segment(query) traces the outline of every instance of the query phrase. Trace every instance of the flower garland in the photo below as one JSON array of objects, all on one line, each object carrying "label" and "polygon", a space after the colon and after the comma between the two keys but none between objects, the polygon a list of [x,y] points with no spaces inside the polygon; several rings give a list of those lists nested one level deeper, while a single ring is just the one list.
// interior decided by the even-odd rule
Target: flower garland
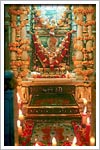
[{"label": "flower garland", "polygon": [[[51,69],[52,67],[52,69],[57,66],[59,66],[63,59],[66,55],[66,54],[69,49],[70,44],[70,40],[71,32],[68,32],[66,35],[66,36],[63,40],[61,44],[58,49],[54,52],[50,54],[49,53],[47,49],[42,46],[41,42],[39,42],[38,37],[36,34],[33,34],[33,40],[36,51],[37,56],[38,56],[41,61],[43,65],[43,67],[48,67],[49,65]],[[46,50],[46,54],[45,52]]]},{"label": "flower garland", "polygon": [[26,61],[22,61],[18,60],[20,61],[13,61],[9,64],[12,66],[21,67],[19,66],[25,65],[29,65],[29,61],[28,60]]},{"label": "flower garland", "polygon": [[95,40],[95,38],[92,34],[92,36],[87,35],[89,34],[84,34],[84,37],[79,36],[81,37],[76,37],[74,38],[74,42],[78,41],[76,40],[82,40],[80,41],[87,40]]},{"label": "flower garland", "polygon": [[[93,41],[95,41],[95,37],[92,35],[90,36],[92,29],[92,26],[95,25],[96,21],[91,19],[93,18],[92,17],[95,11],[95,9],[91,6],[87,7],[83,7],[82,4],[80,7],[74,8],[73,12],[75,16],[75,22],[76,24],[84,27],[83,30],[86,27],[88,31],[83,31],[84,34],[81,34],[83,35],[78,37],[78,36],[74,38],[73,42],[73,46],[75,50],[82,51],[83,56],[83,60],[79,61],[80,60],[77,60],[75,56],[71,59],[73,59],[73,63],[75,67],[74,71],[79,75],[82,75],[84,80],[84,81],[88,80],[88,76],[92,74],[93,74],[94,70],[93,68],[94,62],[92,55],[93,55],[93,52],[96,48],[97,47],[93,45]],[[84,21],[85,20],[82,20],[76,19],[81,16],[78,16],[82,14],[86,18],[88,18]],[[90,31],[88,27],[89,25],[91,30]],[[88,15],[88,14],[90,14],[89,18]],[[89,30],[90,32],[90,33],[89,35]],[[90,41],[90,46],[89,44]]]},{"label": "flower garland", "polygon": [[85,51],[89,52],[93,52],[96,48],[95,46],[88,48],[87,49],[82,46],[79,46],[76,42],[74,45],[74,49],[77,50],[82,51],[84,54]]},{"label": "flower garland", "polygon": [[30,42],[29,39],[22,39],[18,37],[17,39],[16,37],[16,42],[12,43],[9,43],[9,49],[10,51],[14,51],[18,53],[17,54],[20,58],[24,49],[24,51],[29,51],[30,49],[30,45],[29,47]]},{"label": "flower garland", "polygon": [[[23,6],[25,5],[18,6],[20,5],[16,6],[18,5],[12,5],[9,9],[9,11],[8,9],[10,16],[11,14],[11,20],[10,25],[12,28],[12,34],[15,39],[14,41],[13,39],[14,42],[9,43],[9,47],[8,47],[13,57],[13,54],[16,55],[16,59],[11,61],[10,64],[12,69],[17,71],[15,73],[17,72],[17,76],[15,77],[21,76],[19,77],[24,77],[28,74],[29,70],[27,68],[29,67],[30,63],[30,59],[29,55],[26,59],[27,60],[22,60],[23,52],[24,51],[29,51],[30,49],[30,45],[29,47],[30,41],[29,39],[24,39],[20,36],[22,36],[21,33],[23,33],[22,29],[27,25],[28,21],[27,16],[30,10],[29,6]],[[18,20],[17,16],[19,16],[20,20]],[[18,21],[21,24],[17,24]],[[19,69],[19,70],[16,69],[20,68]],[[15,53],[12,53],[13,52]]]},{"label": "flower garland", "polygon": [[86,7],[88,8],[81,7],[77,7],[79,8],[74,8],[73,10],[74,14],[79,14],[80,13],[84,15],[87,15],[89,13],[94,13],[94,11],[95,11],[93,7]]},{"label": "flower garland", "polygon": [[32,134],[32,131],[34,127],[34,122],[30,119],[29,119],[23,122],[23,132],[21,136],[20,141],[19,141],[22,146],[30,145],[31,138]]},{"label": "flower garland", "polygon": [[29,15],[27,14],[31,11],[30,10],[27,6],[25,9],[18,9],[16,10],[11,7],[10,9],[9,7],[9,13],[12,15],[19,15],[24,14]]},{"label": "flower garland", "polygon": [[78,25],[85,26],[86,27],[91,26],[96,24],[96,21],[94,20],[89,20],[86,22],[84,22],[80,20],[75,20],[75,23]]},{"label": "flower garland", "polygon": [[83,47],[82,45],[78,45],[77,42],[77,40],[84,41],[92,40],[95,41],[95,37],[94,36],[90,36],[87,34],[86,34],[82,37],[75,37],[73,40],[73,46],[75,50],[79,50],[83,52],[85,52],[87,50],[87,52],[91,52],[95,50],[97,48],[94,46],[90,47],[87,49]]},{"label": "flower garland", "polygon": [[18,25],[17,27],[16,22],[11,22],[11,27],[16,29],[17,30],[21,30],[28,22],[27,18],[26,20],[21,21],[20,25]]}]

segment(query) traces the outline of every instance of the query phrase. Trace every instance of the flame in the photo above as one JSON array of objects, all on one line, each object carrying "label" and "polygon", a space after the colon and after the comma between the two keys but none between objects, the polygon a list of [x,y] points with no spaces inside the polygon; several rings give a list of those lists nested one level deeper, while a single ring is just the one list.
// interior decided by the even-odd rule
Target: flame
[{"label": "flame", "polygon": [[20,127],[20,120],[17,120],[17,127]]},{"label": "flame", "polygon": [[17,94],[17,101],[19,104],[20,101],[20,97],[18,92]]},{"label": "flame", "polygon": [[55,137],[53,137],[52,140],[52,145],[57,145],[57,142]]},{"label": "flame", "polygon": [[22,115],[22,112],[19,108],[19,115]]},{"label": "flame", "polygon": [[88,104],[87,103],[87,99],[86,98],[82,98],[83,100],[84,105]]},{"label": "flame", "polygon": [[19,109],[19,120],[22,120],[20,121],[24,120],[24,116],[22,112],[23,111]]},{"label": "flame", "polygon": [[40,146],[36,141],[35,146]]},{"label": "flame", "polygon": [[90,139],[90,146],[94,146],[95,144],[95,137],[91,136]]},{"label": "flame", "polygon": [[86,114],[87,110],[87,107],[85,105],[83,113]]},{"label": "flame", "polygon": [[69,74],[69,71],[67,71],[66,74]]},{"label": "flame", "polygon": [[35,143],[37,140],[37,138],[35,138]]},{"label": "flame", "polygon": [[74,136],[72,144],[73,146],[76,145],[77,141],[77,138],[75,137]]}]

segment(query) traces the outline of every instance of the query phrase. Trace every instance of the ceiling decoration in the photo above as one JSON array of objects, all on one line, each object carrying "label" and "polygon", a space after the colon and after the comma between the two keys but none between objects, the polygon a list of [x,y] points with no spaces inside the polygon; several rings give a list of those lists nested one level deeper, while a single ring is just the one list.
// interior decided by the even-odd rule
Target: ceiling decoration
[{"label": "ceiling decoration", "polygon": [[55,29],[56,28],[58,29],[60,27],[66,27],[69,21],[69,17],[68,19],[67,17],[70,12],[69,7],[69,5],[35,5],[37,6],[33,6],[34,13],[34,17],[35,29],[40,28],[51,29],[51,28]]}]

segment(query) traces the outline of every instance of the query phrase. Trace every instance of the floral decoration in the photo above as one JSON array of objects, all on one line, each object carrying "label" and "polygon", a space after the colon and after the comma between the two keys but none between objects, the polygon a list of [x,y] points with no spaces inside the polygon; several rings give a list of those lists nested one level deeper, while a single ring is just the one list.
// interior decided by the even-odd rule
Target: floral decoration
[{"label": "floral decoration", "polygon": [[49,54],[48,50],[44,47],[43,47],[41,43],[38,39],[38,35],[37,34],[33,34],[33,40],[36,51],[37,56],[38,56],[41,61],[43,65],[43,67],[51,66],[50,67],[52,70],[55,66],[59,66],[63,59],[66,55],[66,54],[69,49],[70,44],[70,40],[71,32],[68,32],[65,37],[63,41],[62,42],[61,46],[58,47],[55,52],[54,52],[50,54]]},{"label": "floral decoration", "polygon": [[10,8],[9,9],[9,13],[13,15],[19,15],[24,14],[28,14],[30,10],[29,7],[25,7],[27,8],[24,7],[24,10],[22,9],[13,9],[12,7]]},{"label": "floral decoration", "polygon": [[85,8],[81,6],[81,7],[74,8],[74,11],[73,9],[74,14],[79,14],[80,13],[84,15],[88,14],[89,13],[94,13],[94,11],[95,11],[93,7],[87,7]]},{"label": "floral decoration", "polygon": [[80,20],[75,20],[75,23],[78,25],[85,26],[86,27],[91,26],[96,24],[96,21],[94,20],[90,20],[85,22]]},{"label": "floral decoration", "polygon": [[[93,52],[96,48],[96,47],[93,43],[95,40],[95,36],[91,35],[92,34],[91,30],[92,32],[92,26],[95,25],[96,21],[91,19],[93,18],[93,14],[95,10],[92,6],[89,5],[88,7],[83,7],[83,5],[79,6],[81,7],[75,7],[73,11],[75,16],[75,22],[77,25],[77,27],[79,27],[78,25],[83,26],[83,31],[82,28],[80,28],[81,32],[80,30],[82,36],[78,36],[74,38],[73,42],[73,46],[75,50],[82,51],[83,59],[82,58],[81,62],[76,59],[76,56],[73,56],[72,58],[75,69],[74,70],[78,75],[82,75],[84,80],[84,81],[88,80],[88,76],[90,76],[94,71],[93,67],[94,63],[93,56]],[[86,20],[83,20],[83,18],[85,15]],[[89,14],[90,20],[89,19],[87,15]],[[90,42],[90,46],[88,43],[86,42]],[[79,21],[80,16],[81,18]],[[89,29],[88,27],[89,25]],[[90,35],[89,33],[90,31]]]},{"label": "floral decoration", "polygon": [[[18,67],[19,68],[18,75],[16,76],[20,76],[23,77],[27,75],[28,71],[27,67],[29,67],[30,61],[29,55],[27,59],[28,60],[23,61],[21,58],[23,53],[23,51],[29,51],[30,49],[30,45],[29,47],[30,41],[29,39],[23,39],[21,36],[22,28],[24,28],[28,22],[27,16],[30,10],[29,6],[27,6],[21,5],[20,7],[16,5],[12,5],[9,9],[9,13],[11,16],[11,22],[10,24],[13,29],[15,29],[11,31],[13,32],[15,30],[15,31],[13,35],[15,39],[15,42],[13,42],[9,43],[9,50],[12,52],[17,52],[15,53],[16,57],[16,60],[14,61],[12,60],[10,64],[12,69],[16,69],[16,71]],[[17,24],[18,20],[17,16],[20,16],[20,24]],[[14,16],[14,20],[13,18]]]},{"label": "floral decoration", "polygon": [[34,127],[34,123],[33,120],[27,119],[29,120],[25,120],[23,124],[23,132],[20,138],[20,144],[21,146],[25,146],[30,145],[31,138],[32,134],[32,131]]}]

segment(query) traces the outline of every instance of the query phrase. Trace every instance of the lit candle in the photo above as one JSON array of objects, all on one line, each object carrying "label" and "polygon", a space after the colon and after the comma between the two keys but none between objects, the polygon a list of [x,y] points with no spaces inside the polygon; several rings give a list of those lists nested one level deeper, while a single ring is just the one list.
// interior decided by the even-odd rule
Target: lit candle
[{"label": "lit candle", "polygon": [[36,143],[38,141],[36,137],[35,140]]},{"label": "lit candle", "polygon": [[89,143],[90,135],[90,130],[91,126],[90,123],[90,118],[88,116],[86,125],[86,129],[85,132],[86,130],[85,137],[87,142]]},{"label": "lit candle", "polygon": [[87,107],[85,105],[84,110],[82,116],[82,125],[86,125],[87,119],[87,115],[86,110],[87,112]]},{"label": "lit candle", "polygon": [[19,120],[23,121],[24,119],[24,115],[23,115],[21,110],[19,108]]},{"label": "lit candle", "polygon": [[17,99],[18,107],[21,108],[21,103],[22,105],[21,100],[18,92],[17,95]]},{"label": "lit candle", "polygon": [[20,120],[17,120],[17,127],[21,126],[20,125]]},{"label": "lit candle", "polygon": [[78,146],[76,145],[77,141],[77,138],[75,136],[74,138],[71,146]]},{"label": "lit candle", "polygon": [[18,133],[20,135],[22,135],[22,126],[20,124],[20,120],[17,120]]},{"label": "lit candle", "polygon": [[68,70],[66,73],[66,78],[70,78],[70,74]]},{"label": "lit candle", "polygon": [[53,137],[52,140],[52,146],[57,146],[57,142],[55,137]]},{"label": "lit candle", "polygon": [[40,146],[37,141],[35,144],[35,146]]},{"label": "lit candle", "polygon": [[94,146],[95,144],[95,137],[91,136],[90,139],[90,146]]},{"label": "lit candle", "polygon": [[35,146],[46,146],[41,142],[37,141],[34,145]]}]

